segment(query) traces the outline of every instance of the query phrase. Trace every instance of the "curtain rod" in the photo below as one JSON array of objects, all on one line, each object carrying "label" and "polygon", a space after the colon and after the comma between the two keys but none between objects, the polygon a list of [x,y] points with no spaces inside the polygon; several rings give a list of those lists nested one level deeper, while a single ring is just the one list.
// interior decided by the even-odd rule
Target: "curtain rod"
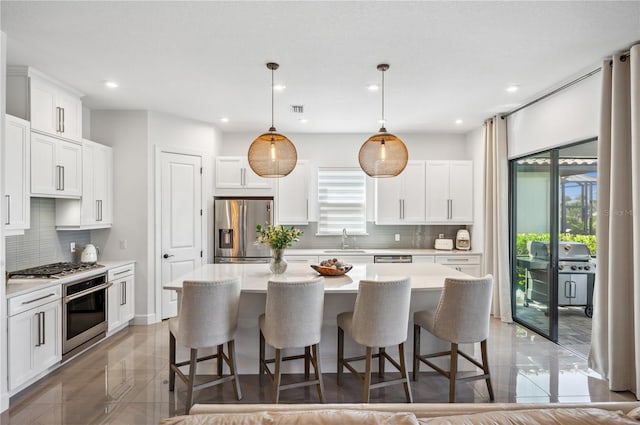
[{"label": "curtain rod", "polygon": [[551,96],[572,86],[596,74],[601,71],[600,67],[588,73],[579,77],[576,79],[567,83],[562,86],[531,101],[517,108],[506,113],[501,115],[502,120],[503,119],[513,114],[534,104]]}]

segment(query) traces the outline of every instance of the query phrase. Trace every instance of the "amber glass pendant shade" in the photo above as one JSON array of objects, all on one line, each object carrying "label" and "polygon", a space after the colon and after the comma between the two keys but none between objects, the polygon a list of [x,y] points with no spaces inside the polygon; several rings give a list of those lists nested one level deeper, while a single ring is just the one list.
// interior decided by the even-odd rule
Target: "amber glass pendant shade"
[{"label": "amber glass pendant shade", "polygon": [[406,167],[408,160],[408,151],[404,143],[394,135],[386,132],[383,127],[380,132],[370,137],[361,147],[359,153],[359,162],[362,169],[366,174],[372,177],[383,178],[394,177],[400,174]]},{"label": "amber glass pendant shade", "polygon": [[262,177],[273,178],[277,178],[287,176],[295,168],[297,161],[297,152],[292,142],[285,136],[277,132],[274,126],[274,72],[280,66],[276,63],[270,62],[265,65],[271,72],[271,126],[267,133],[263,133],[255,139],[249,147],[248,156],[248,161],[251,169],[258,175]]},{"label": "amber glass pendant shade", "polygon": [[267,132],[257,137],[252,143],[248,152],[248,161],[251,168],[256,174],[263,177],[274,178],[283,177],[289,174],[295,168],[297,161],[297,152],[292,142],[284,135],[274,132]]},{"label": "amber glass pendant shade", "polygon": [[[406,167],[408,160],[408,151],[404,143],[396,136],[387,132],[386,128],[383,126],[378,133],[370,137],[361,147],[359,153],[359,162],[362,169],[369,177],[384,178],[394,177],[400,174]],[[380,64],[376,67],[382,74],[382,118],[381,122],[385,123],[384,114],[384,72],[389,69],[389,64]]]}]

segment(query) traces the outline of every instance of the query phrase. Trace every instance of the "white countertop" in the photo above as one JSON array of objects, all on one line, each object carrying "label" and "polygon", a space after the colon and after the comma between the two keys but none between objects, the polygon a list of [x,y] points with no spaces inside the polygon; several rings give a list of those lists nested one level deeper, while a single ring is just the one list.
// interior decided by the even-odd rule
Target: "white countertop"
[{"label": "white countertop", "polygon": [[135,263],[135,260],[121,261],[99,261],[99,264],[105,266],[98,268],[92,269],[85,272],[77,273],[60,278],[48,279],[9,279],[6,288],[6,299],[30,292],[41,289],[62,284],[105,273],[109,270],[115,268],[125,265]]},{"label": "white countertop", "polygon": [[300,249],[291,248],[287,248],[284,255],[310,255],[324,256],[339,255],[481,255],[481,252],[469,250],[447,250],[425,249],[369,249],[365,248],[359,249],[358,248],[341,250],[342,249],[326,248]]},{"label": "white countertop", "polygon": [[[325,277],[325,293],[357,293],[359,281],[363,279],[373,280],[400,277],[411,277],[412,290],[438,290],[443,287],[445,277],[451,277],[470,278],[471,276],[436,263],[411,263],[407,264],[356,264],[346,275],[340,276]],[[241,277],[242,292],[249,293],[266,293],[268,280],[293,281],[312,278],[319,275],[306,264],[289,264],[286,272],[281,275],[272,275],[269,270],[268,264],[207,264],[163,286],[164,289],[175,290],[181,290],[183,281],[188,280],[194,280],[199,281],[214,280],[236,276]]]}]

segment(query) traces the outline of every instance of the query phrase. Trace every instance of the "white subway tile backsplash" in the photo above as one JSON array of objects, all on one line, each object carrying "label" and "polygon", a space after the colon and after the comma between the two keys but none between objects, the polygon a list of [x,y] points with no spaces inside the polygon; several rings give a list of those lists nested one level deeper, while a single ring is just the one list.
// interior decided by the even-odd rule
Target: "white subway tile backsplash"
[{"label": "white subway tile backsplash", "polygon": [[90,231],[55,231],[55,200],[47,198],[31,198],[31,228],[26,230],[24,235],[6,237],[6,271],[12,271],[55,262],[74,261],[69,249],[69,242],[75,241],[78,247],[90,243]]}]

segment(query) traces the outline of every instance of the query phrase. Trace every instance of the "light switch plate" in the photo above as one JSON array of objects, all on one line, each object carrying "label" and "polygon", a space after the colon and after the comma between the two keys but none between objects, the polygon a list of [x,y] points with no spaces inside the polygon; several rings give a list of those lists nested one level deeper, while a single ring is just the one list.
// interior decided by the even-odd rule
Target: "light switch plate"
[{"label": "light switch plate", "polygon": [[400,234],[395,234],[395,240],[396,242],[400,241]]}]

